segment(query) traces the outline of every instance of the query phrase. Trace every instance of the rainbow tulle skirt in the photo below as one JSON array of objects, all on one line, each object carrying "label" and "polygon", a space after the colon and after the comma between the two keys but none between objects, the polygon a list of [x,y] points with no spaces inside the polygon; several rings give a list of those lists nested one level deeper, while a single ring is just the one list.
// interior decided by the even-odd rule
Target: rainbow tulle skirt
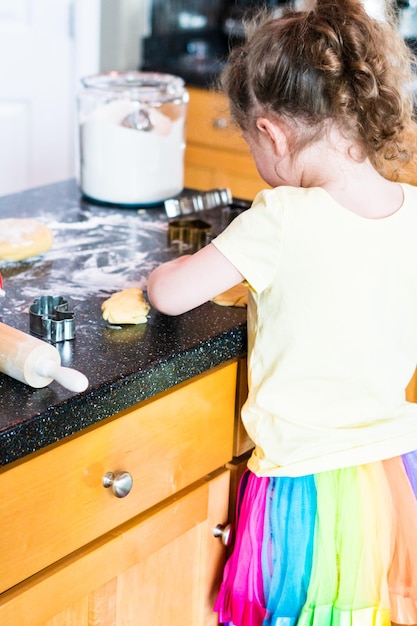
[{"label": "rainbow tulle skirt", "polygon": [[215,606],[221,623],[237,626],[388,626],[392,623],[403,624],[417,624],[417,451],[384,461],[301,477],[281,477],[259,478],[250,472],[245,473],[240,483],[234,549],[225,567],[223,580]]}]

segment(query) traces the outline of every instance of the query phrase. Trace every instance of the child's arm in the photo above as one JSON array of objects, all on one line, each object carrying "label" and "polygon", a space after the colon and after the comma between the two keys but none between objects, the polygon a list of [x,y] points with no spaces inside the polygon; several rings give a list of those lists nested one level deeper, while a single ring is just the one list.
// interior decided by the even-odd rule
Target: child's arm
[{"label": "child's arm", "polygon": [[177,315],[197,307],[222,292],[243,281],[244,277],[240,273],[217,249],[213,244],[209,244],[193,255],[183,256],[160,266],[153,271],[148,279],[147,292],[150,303],[158,310],[169,315]]}]

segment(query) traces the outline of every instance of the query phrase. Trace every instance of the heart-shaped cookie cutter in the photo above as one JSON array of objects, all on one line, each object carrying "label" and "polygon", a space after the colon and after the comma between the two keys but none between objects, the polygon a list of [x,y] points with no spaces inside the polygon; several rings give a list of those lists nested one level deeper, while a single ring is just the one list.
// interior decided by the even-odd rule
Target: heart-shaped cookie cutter
[{"label": "heart-shaped cookie cutter", "polygon": [[74,339],[75,335],[75,327],[74,312],[69,310],[68,302],[61,296],[46,295],[35,299],[29,310],[29,326],[32,333],[54,343]]}]

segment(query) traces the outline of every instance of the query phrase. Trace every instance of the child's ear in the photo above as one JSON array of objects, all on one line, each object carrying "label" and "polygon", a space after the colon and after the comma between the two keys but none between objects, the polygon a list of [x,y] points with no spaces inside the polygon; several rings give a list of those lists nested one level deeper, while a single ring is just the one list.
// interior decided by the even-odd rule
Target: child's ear
[{"label": "child's ear", "polygon": [[278,122],[272,122],[267,118],[261,117],[256,120],[256,127],[265,137],[271,141],[273,149],[277,156],[283,157],[286,153],[288,148],[288,140],[282,124]]}]

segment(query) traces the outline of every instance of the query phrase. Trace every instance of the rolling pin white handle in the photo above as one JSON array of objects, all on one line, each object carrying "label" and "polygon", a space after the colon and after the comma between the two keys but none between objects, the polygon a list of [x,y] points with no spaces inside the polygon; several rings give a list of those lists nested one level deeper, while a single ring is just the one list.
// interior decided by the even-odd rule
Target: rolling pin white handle
[{"label": "rolling pin white handle", "polygon": [[35,370],[37,375],[47,378],[53,379],[67,389],[76,392],[83,392],[88,386],[89,382],[86,376],[77,370],[71,368],[63,367],[54,360],[46,356],[40,356],[35,364]]},{"label": "rolling pin white handle", "polygon": [[84,391],[88,385],[88,379],[78,371],[67,368],[61,367],[61,360],[59,352],[54,346],[14,328],[0,322],[0,371],[17,380],[36,388],[41,388],[50,384],[54,379],[68,389],[77,392]]}]

